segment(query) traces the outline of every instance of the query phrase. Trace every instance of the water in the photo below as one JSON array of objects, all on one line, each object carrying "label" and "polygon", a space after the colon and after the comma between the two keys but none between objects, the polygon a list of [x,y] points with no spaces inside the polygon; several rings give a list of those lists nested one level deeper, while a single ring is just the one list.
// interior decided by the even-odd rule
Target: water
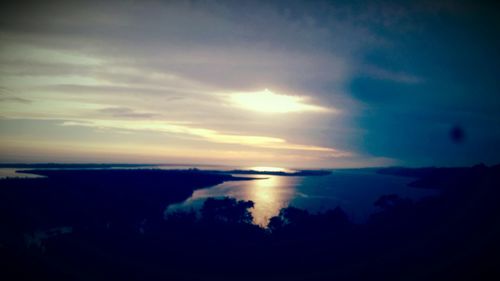
[{"label": "water", "polygon": [[381,196],[387,194],[396,194],[416,200],[423,197],[436,195],[437,191],[433,190],[413,188],[406,185],[413,179],[402,177],[378,174],[373,171],[362,170],[354,171],[337,170],[326,176],[302,177],[278,176],[259,176],[257,180],[225,182],[210,188],[196,190],[193,195],[182,203],[169,206],[165,212],[180,210],[199,209],[206,198],[227,196],[242,200],[251,200],[256,204],[251,211],[254,218],[254,223],[263,226],[267,225],[270,218],[279,214],[280,209],[290,205],[313,212],[325,211],[339,206],[343,208],[354,222],[365,222],[371,213],[377,210],[373,203]]},{"label": "water", "polygon": [[[255,223],[262,226],[266,226],[270,218],[279,214],[280,209],[290,205],[314,212],[323,211],[341,206],[354,222],[364,222],[376,209],[373,204],[380,196],[387,194],[396,194],[416,200],[423,197],[436,195],[438,191],[425,189],[411,188],[406,185],[414,179],[403,177],[377,174],[374,170],[334,170],[331,175],[323,176],[297,177],[288,176],[234,175],[244,177],[254,177],[256,180],[240,181],[230,181],[208,188],[196,190],[191,197],[181,203],[169,206],[166,211],[180,210],[199,209],[206,198],[227,196],[242,200],[251,200],[256,204],[251,210]],[[130,169],[140,168],[149,169],[179,169],[198,168],[204,170],[229,170],[238,169],[238,167],[186,165],[162,165],[153,167],[131,167]],[[0,178],[13,177],[39,177],[41,176],[15,172],[20,169],[0,168]]]},{"label": "water", "polygon": [[0,168],[0,179],[5,178],[36,178],[43,177],[43,176],[25,173],[22,173],[16,172],[20,169],[6,168]]}]

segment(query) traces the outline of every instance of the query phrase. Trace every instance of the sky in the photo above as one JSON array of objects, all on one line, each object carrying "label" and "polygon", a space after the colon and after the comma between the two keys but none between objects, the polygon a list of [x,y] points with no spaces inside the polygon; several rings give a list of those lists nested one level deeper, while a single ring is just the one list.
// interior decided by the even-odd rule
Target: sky
[{"label": "sky", "polygon": [[[294,168],[387,166],[451,166],[500,163],[500,97],[499,74],[500,26],[496,7],[479,2],[437,1],[51,1],[22,2],[4,6],[0,14],[0,162],[72,162],[183,163],[287,167]],[[452,130],[459,131],[463,138],[451,138]]]}]

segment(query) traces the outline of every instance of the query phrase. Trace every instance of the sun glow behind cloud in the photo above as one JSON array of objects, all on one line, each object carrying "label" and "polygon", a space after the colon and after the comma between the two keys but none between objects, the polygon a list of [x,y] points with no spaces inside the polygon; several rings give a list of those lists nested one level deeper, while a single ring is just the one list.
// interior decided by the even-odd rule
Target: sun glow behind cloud
[{"label": "sun glow behind cloud", "polygon": [[306,98],[297,96],[293,96],[277,94],[267,89],[256,92],[249,92],[235,93],[231,94],[230,99],[234,105],[248,110],[266,113],[277,113],[300,112],[308,111],[325,112],[332,110],[322,107],[305,103]]},{"label": "sun glow behind cloud", "polygon": [[[248,19],[252,22],[263,22],[263,26],[243,25],[217,6],[170,4],[163,3],[156,6],[140,5],[145,13],[129,13],[131,8],[139,8],[133,4],[108,6],[117,13],[106,13],[106,21],[102,22],[98,10],[91,9],[84,15],[72,7],[36,12],[43,17],[22,23],[25,29],[36,28],[36,33],[19,35],[16,30],[1,34],[0,47],[0,121],[3,156],[0,160],[37,159],[41,161],[55,161],[54,154],[65,161],[80,161],[84,159],[104,159],[108,156],[121,161],[148,161],[153,158],[160,162],[198,162],[263,166],[323,166],[340,165],[358,154],[343,141],[343,137],[332,140],[326,132],[333,131],[340,137],[351,133],[345,121],[354,111],[338,86],[325,90],[324,85],[341,85],[351,73],[351,59],[342,51],[336,52],[320,47],[325,38],[324,30],[308,24],[295,25],[279,14],[264,17],[270,10],[260,8]],[[349,51],[361,44],[357,41],[342,39]],[[261,33],[262,27],[276,28],[279,32]],[[75,31],[71,23],[81,24],[81,30]],[[158,16],[145,18],[149,11],[156,12]],[[53,31],[54,24],[61,24],[59,31]],[[123,32],[123,24],[134,27]],[[183,31],[180,35],[177,26],[182,26]],[[21,17],[12,18],[13,24]]]}]

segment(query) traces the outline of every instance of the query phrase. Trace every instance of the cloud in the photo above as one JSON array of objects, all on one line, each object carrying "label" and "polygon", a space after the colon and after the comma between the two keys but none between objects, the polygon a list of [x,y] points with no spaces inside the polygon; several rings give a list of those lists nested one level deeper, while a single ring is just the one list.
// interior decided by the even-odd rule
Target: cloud
[{"label": "cloud", "polygon": [[361,69],[361,74],[375,79],[386,80],[399,83],[414,84],[423,83],[423,78],[408,73],[402,72],[393,71],[386,69],[381,68],[373,65],[364,65]]},{"label": "cloud", "polygon": [[136,131],[148,131],[186,136],[196,137],[210,142],[226,144],[230,144],[264,148],[284,150],[296,150],[307,151],[324,152],[328,153],[333,157],[344,157],[351,156],[351,153],[338,150],[333,148],[310,145],[304,145],[289,143],[285,140],[280,138],[263,136],[225,134],[213,130],[182,125],[159,121],[141,121],[97,120],[92,122],[66,121],[61,124],[63,126],[77,126],[92,127],[104,129],[114,129]]},{"label": "cloud", "polygon": [[156,116],[156,114],[150,113],[137,112],[130,108],[126,107],[106,107],[108,108],[103,108],[98,110],[99,113],[103,113],[106,115],[110,115],[114,117],[123,118],[147,119],[148,119],[152,118]]},{"label": "cloud", "polygon": [[[247,149],[280,150],[283,158],[292,152],[302,153],[299,158],[316,157],[321,153],[330,158],[353,157],[351,140],[356,138],[353,118],[360,114],[359,102],[345,88],[360,70],[365,49],[382,46],[385,42],[370,28],[370,23],[377,19],[373,11],[358,11],[352,7],[327,1],[278,3],[246,1],[237,3],[213,1],[149,1],[145,3],[133,1],[80,2],[76,1],[50,1],[46,4],[37,4],[4,9],[0,39],[0,83],[15,92],[16,98],[34,101],[2,108],[2,116],[13,118],[75,120],[64,125],[104,128],[111,131],[126,130],[135,133],[147,131],[205,142],[211,145],[242,146]],[[259,102],[246,111],[252,103],[244,99],[233,99],[222,93],[255,93],[267,88],[277,95],[290,97],[287,111],[273,99]],[[375,66],[364,71],[371,77],[405,83],[419,83],[423,79],[406,73],[391,72]],[[92,137],[105,139],[112,137],[103,133]],[[271,117],[264,112],[281,112]],[[362,14],[364,21],[357,21]]]},{"label": "cloud", "polygon": [[10,102],[19,103],[28,104],[32,102],[33,101],[24,98],[16,97],[0,97],[0,102]]},{"label": "cloud", "polygon": [[[34,5],[23,10],[17,8],[5,14],[5,23],[0,39],[2,84],[7,85],[24,98],[37,101],[37,107],[16,108],[15,117],[36,116],[62,118],[62,110],[56,113],[50,108],[59,108],[62,101],[69,105],[66,118],[92,118],[97,109],[115,107],[135,109],[139,113],[153,114],[158,118],[196,123],[202,126],[247,135],[271,131],[301,135],[302,120],[294,120],[294,125],[284,122],[270,124],[263,118],[225,107],[217,93],[259,91],[265,88],[292,96],[305,96],[319,108],[346,107],[348,97],[337,92],[351,75],[353,57],[351,53],[363,47],[369,37],[365,29],[357,27],[348,21],[333,17],[314,21],[315,10],[296,7],[287,10],[280,6],[254,3],[238,4],[211,2],[169,2],[153,1],[143,4],[128,2],[112,3],[50,2],[46,5]],[[253,13],[242,13],[241,5],[246,5]],[[297,130],[291,130],[290,126],[296,126]]]},{"label": "cloud", "polygon": [[333,112],[333,109],[330,109],[315,105],[306,103],[307,97],[299,96],[293,96],[273,93],[267,89],[262,91],[233,93],[229,94],[227,98],[232,105],[245,109],[259,112],[270,113],[279,113],[302,112]]}]

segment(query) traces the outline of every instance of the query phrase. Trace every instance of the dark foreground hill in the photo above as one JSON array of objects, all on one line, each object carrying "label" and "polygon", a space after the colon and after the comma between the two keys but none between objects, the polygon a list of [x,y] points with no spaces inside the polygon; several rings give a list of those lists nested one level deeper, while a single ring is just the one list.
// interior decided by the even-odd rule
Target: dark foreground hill
[{"label": "dark foreground hill", "polygon": [[169,204],[181,202],[191,196],[194,190],[219,184],[225,181],[246,179],[223,174],[207,173],[195,170],[191,170],[115,169],[85,169],[81,170],[71,169],[69,170],[31,170],[22,172],[46,176],[42,178],[13,178],[0,180],[0,215],[4,225],[19,231],[32,231],[68,225],[74,227],[87,227],[114,224],[115,227],[123,227],[136,228],[144,220],[163,220],[163,211]]},{"label": "dark foreground hill", "polygon": [[253,207],[253,203],[228,198],[207,200],[200,212],[178,212],[162,217],[164,205],[186,198],[196,188],[232,179],[227,175],[202,173],[197,171],[168,173],[120,171],[105,176],[98,171],[75,172],[41,172],[49,178],[9,180],[0,181],[2,234],[0,243],[4,269],[1,273],[20,280],[298,280],[498,280],[500,268],[500,167],[477,166],[470,168],[453,169],[403,170],[405,174],[415,177],[417,186],[438,188],[442,190],[439,196],[415,202],[389,193],[373,203],[380,208],[365,224],[353,224],[340,207],[317,215],[291,207],[283,209],[278,216],[272,218],[268,230],[251,224],[252,219],[249,209]]}]

